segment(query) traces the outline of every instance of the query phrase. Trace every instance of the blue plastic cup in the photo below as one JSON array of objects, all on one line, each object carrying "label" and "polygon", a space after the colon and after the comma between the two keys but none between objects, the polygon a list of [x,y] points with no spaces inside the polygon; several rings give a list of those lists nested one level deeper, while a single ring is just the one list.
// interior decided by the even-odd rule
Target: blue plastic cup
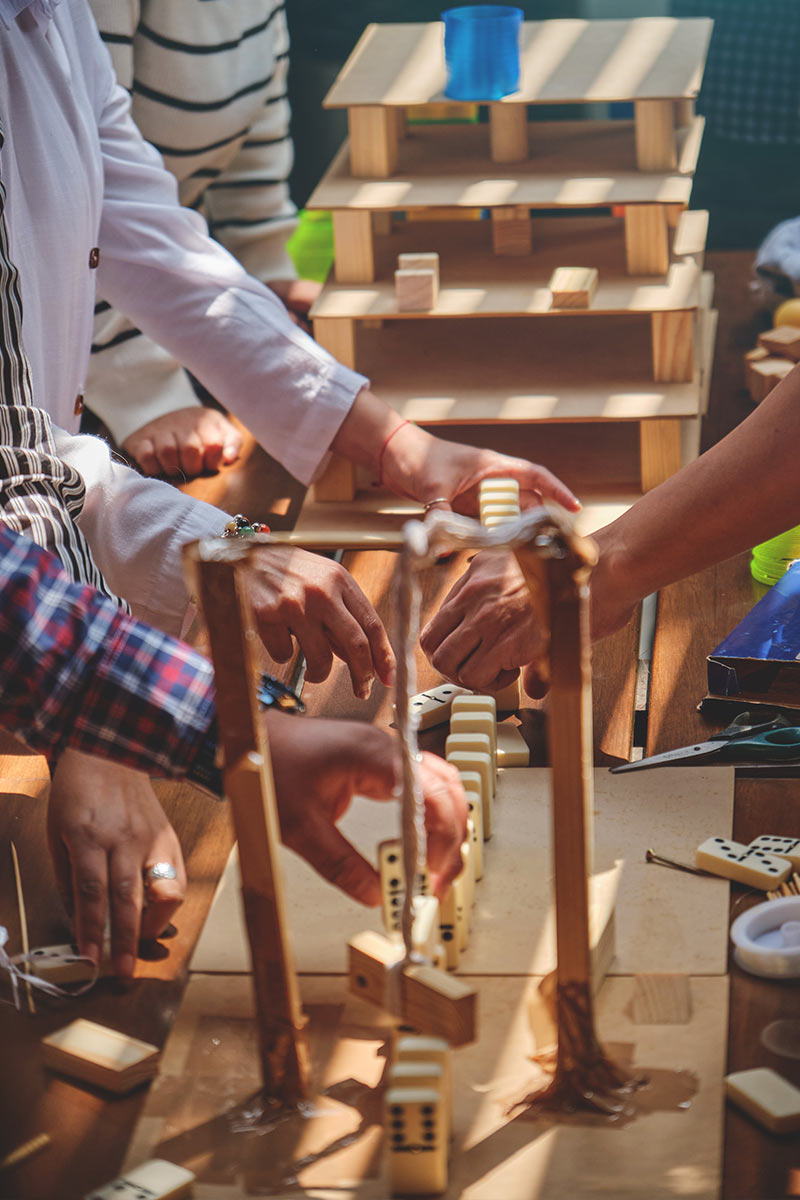
[{"label": "blue plastic cup", "polygon": [[445,56],[447,68],[447,82],[444,93],[448,98],[461,101],[486,101],[497,100],[517,90],[519,85],[520,63],[519,35],[524,14],[520,8],[498,5],[475,5],[451,9],[442,13],[445,29]]}]

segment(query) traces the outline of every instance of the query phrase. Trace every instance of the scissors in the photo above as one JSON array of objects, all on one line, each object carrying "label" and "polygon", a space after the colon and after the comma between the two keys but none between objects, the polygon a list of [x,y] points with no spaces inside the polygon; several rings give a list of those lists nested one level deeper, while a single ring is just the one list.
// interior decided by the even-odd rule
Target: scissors
[{"label": "scissors", "polygon": [[792,726],[782,715],[771,710],[758,713],[746,711],[739,714],[727,728],[704,741],[636,761],[621,764],[611,768],[611,774],[670,765],[687,765],[696,761],[700,763],[710,757],[720,762],[740,760],[764,763],[800,760],[800,727]]}]

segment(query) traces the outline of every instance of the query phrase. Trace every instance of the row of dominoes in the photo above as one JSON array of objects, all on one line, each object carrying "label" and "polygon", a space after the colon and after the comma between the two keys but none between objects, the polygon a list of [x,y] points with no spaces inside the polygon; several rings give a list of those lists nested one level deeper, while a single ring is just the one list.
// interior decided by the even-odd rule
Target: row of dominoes
[{"label": "row of dominoes", "polygon": [[706,871],[765,891],[773,889],[785,881],[793,871],[800,869],[800,839],[770,835],[761,835],[747,846],[721,837],[710,837],[698,847],[696,854],[696,865]]},{"label": "row of dominoes", "polygon": [[444,1038],[402,1035],[397,1038],[392,1064],[388,1071],[388,1085],[384,1095],[385,1126],[390,1190],[393,1196],[440,1194],[447,1189],[449,1148],[453,1126],[453,1090],[450,1046]]}]

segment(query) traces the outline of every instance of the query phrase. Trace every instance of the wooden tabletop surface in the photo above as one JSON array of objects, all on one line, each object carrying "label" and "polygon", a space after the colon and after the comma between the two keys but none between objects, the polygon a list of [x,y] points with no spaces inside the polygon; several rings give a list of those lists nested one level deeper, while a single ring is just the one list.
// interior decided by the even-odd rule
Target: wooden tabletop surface
[{"label": "wooden tabletop surface", "polygon": [[[186,786],[164,783],[158,790],[184,847],[190,882],[188,897],[177,919],[178,935],[159,944],[160,960],[140,961],[135,981],[127,987],[104,980],[88,995],[65,1008],[42,1002],[35,1017],[0,1006],[3,1072],[0,1087],[0,1155],[42,1131],[51,1135],[51,1146],[21,1168],[0,1175],[0,1200],[75,1200],[116,1173],[143,1102],[143,1090],[113,1101],[89,1087],[74,1086],[42,1069],[37,1054],[38,1038],[77,1015],[104,1022],[160,1045],[166,1038],[184,987],[187,962],[230,847],[232,837],[227,810]],[[705,689],[705,656],[752,605],[755,595],[744,557],[666,589],[660,596],[652,669],[647,752],[684,745],[712,728],[694,710]],[[19,855],[33,946],[65,941],[68,933],[50,871],[43,826],[48,778],[44,761],[5,737],[0,743],[0,772],[5,792],[0,823],[0,922],[8,926],[12,954],[20,945],[8,841],[14,839]],[[716,275],[721,321],[711,410],[706,428],[706,442],[715,440],[749,410],[740,377],[741,352],[753,344],[755,329],[744,292],[751,254],[711,254],[709,265]],[[732,1200],[800,1195],[800,1164],[790,1139],[771,1138],[733,1110],[727,1112],[724,1196]],[[799,1014],[797,986],[757,979],[732,966],[729,1069],[771,1064],[800,1085],[800,1062],[772,1056],[759,1043],[760,1031],[773,1020]],[[599,763],[625,756],[632,725],[637,637],[633,626],[595,650],[595,744]],[[800,837],[800,781],[740,780],[736,786],[734,837],[743,842],[767,830]],[[263,519],[273,502],[289,524],[297,506],[297,490],[281,475],[269,496],[264,493],[264,465],[253,447],[250,466],[192,486],[205,499],[237,509]],[[383,615],[392,612],[392,555],[374,552],[349,557],[348,563]],[[341,671],[307,697],[313,712],[364,718],[365,708],[352,699]],[[434,567],[423,582],[426,604],[433,605],[459,573],[458,560]],[[531,705],[523,714],[523,729],[541,763],[543,750],[541,706]],[[366,710],[380,723],[390,720],[389,697],[377,687]],[[752,899],[734,887],[731,906],[737,914]],[[420,662],[420,684],[430,681],[429,668]],[[249,473],[258,477],[258,489],[249,485]]]}]

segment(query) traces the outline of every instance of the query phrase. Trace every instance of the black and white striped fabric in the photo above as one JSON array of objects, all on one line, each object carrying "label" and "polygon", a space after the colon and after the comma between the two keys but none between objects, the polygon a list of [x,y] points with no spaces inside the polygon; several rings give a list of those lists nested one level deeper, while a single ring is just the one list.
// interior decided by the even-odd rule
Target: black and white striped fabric
[{"label": "black and white striped fabric", "polygon": [[56,456],[49,416],[33,404],[31,375],[22,340],[22,307],[17,270],[10,257],[5,216],[6,195],[1,174],[4,135],[0,124],[0,521],[10,528],[27,536],[56,555],[74,581],[89,584],[121,603],[108,588],[92,557],[88,544],[75,523],[83,507],[85,488],[81,476]]}]

